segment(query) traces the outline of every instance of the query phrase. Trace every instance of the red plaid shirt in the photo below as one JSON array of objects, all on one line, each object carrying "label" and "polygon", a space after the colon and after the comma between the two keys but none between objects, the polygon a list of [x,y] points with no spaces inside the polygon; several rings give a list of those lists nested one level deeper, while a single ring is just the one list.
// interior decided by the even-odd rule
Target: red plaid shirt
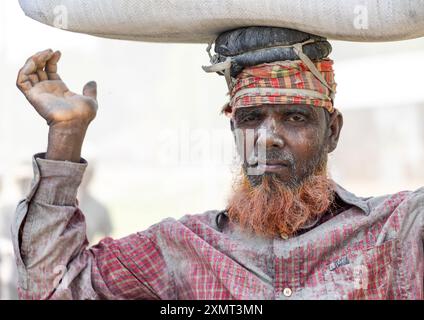
[{"label": "red plaid shirt", "polygon": [[423,281],[424,187],[412,193],[407,191],[388,196],[372,198],[358,198],[337,185],[336,194],[345,205],[342,210],[317,222],[297,236],[286,240],[249,237],[226,219],[225,212],[209,211],[203,214],[185,216],[179,220],[167,219],[146,230],[119,240],[105,239],[95,246],[87,249],[84,216],[76,205],[76,195],[86,164],[52,161],[37,158],[34,162],[35,177],[30,195],[19,204],[12,231],[19,276],[19,290],[21,298],[28,299],[423,299]]}]

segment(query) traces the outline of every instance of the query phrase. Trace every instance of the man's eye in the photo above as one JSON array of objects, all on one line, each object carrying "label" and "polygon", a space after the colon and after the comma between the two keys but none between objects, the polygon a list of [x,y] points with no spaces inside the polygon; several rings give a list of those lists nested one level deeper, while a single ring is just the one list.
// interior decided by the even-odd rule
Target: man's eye
[{"label": "man's eye", "polygon": [[255,121],[259,118],[258,117],[257,115],[248,115],[244,117],[243,117],[240,122],[243,123],[248,122]]},{"label": "man's eye", "polygon": [[296,114],[292,114],[294,115],[290,115],[287,119],[289,120],[287,121],[298,122],[302,122],[306,120],[304,116],[302,115]]}]

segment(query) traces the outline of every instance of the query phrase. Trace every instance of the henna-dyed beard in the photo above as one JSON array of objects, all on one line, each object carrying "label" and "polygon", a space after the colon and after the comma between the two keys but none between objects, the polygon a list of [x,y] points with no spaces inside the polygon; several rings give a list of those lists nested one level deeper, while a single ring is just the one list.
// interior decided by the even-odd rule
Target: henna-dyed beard
[{"label": "henna-dyed beard", "polygon": [[280,236],[284,238],[295,235],[299,228],[319,218],[327,211],[334,199],[334,189],[332,180],[327,177],[326,162],[325,158],[314,172],[305,178],[295,186],[285,183],[275,174],[265,174],[261,176],[261,183],[256,184],[251,182],[244,169],[241,175],[234,184],[234,191],[229,201],[228,208],[229,218],[245,230],[252,232],[257,235],[268,237]]}]

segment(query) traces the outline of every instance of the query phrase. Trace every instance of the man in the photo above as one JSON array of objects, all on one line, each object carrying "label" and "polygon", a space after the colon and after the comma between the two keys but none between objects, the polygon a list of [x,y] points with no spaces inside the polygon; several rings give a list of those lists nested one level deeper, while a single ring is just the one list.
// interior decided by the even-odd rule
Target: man
[{"label": "man", "polygon": [[35,109],[47,122],[50,128],[47,152],[33,157],[34,175],[33,187],[26,199],[19,203],[13,230],[13,238],[18,267],[20,297],[27,299],[423,299],[423,217],[424,189],[375,198],[358,198],[329,179],[326,170],[327,155],[336,148],[343,122],[342,115],[333,106],[332,92],[335,88],[331,59],[314,62],[318,75],[301,61],[279,62],[245,68],[233,83],[230,102],[224,112],[231,117],[231,125],[243,165],[226,210],[186,216],[179,220],[167,219],[143,231],[119,240],[105,239],[95,246],[87,249],[83,212],[79,210],[76,194],[87,164],[80,156],[86,130],[97,113],[96,84],[90,81],[84,88],[82,96],[68,90],[56,71],[61,53],[47,50],[30,58],[19,73],[17,85]]}]

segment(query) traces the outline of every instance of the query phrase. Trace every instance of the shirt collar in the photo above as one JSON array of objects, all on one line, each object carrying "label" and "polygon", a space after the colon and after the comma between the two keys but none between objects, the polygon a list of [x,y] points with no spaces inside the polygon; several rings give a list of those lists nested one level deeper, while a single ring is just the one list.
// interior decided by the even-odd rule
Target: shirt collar
[{"label": "shirt collar", "polygon": [[[367,198],[359,197],[352,193],[348,191],[335,182],[333,180],[334,184],[334,191],[342,201],[346,203],[354,206],[358,208],[366,215],[370,215],[370,208],[367,203]],[[222,231],[223,225],[228,219],[228,213],[227,209],[218,212],[216,219],[216,223],[218,228]],[[317,224],[320,218],[306,226],[305,226],[300,229],[309,229],[313,227]]]},{"label": "shirt collar", "polygon": [[336,192],[336,193],[345,203],[350,204],[362,210],[366,215],[370,215],[370,208],[366,200],[368,198],[359,197],[352,193],[348,191],[335,182],[334,181],[335,187],[334,191]]},{"label": "shirt collar", "polygon": [[[348,191],[335,182],[334,183],[335,187],[334,190],[337,195],[341,198],[341,200],[348,204],[350,204],[362,210],[366,215],[370,215],[370,208],[368,205],[366,199],[368,198],[359,197],[352,193]],[[227,210],[224,210],[220,212],[226,216],[228,216]]]}]

